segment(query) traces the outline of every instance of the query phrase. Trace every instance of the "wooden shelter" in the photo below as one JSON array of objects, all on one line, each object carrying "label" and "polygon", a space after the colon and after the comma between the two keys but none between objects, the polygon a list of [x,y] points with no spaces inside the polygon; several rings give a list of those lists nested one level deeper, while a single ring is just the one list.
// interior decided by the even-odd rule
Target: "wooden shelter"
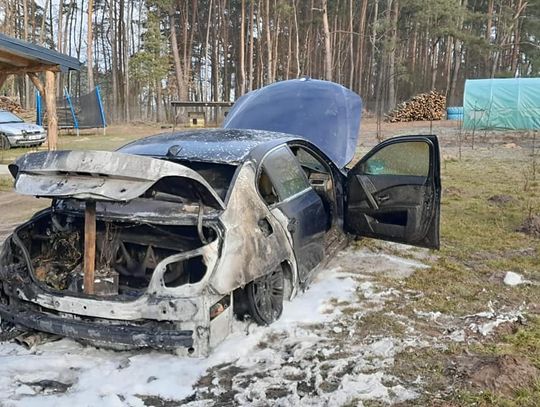
[{"label": "wooden shelter", "polygon": [[[56,150],[58,137],[58,123],[56,109],[56,72],[74,70],[80,70],[80,63],[77,59],[44,47],[1,34],[0,35],[0,87],[2,86],[9,75],[27,75],[44,98],[48,117],[48,144],[49,150]],[[39,75],[43,73],[44,81]]]},{"label": "wooden shelter", "polygon": [[178,125],[179,120],[186,127],[205,127],[209,125],[219,127],[221,125],[233,104],[233,102],[225,102],[227,101],[215,102],[187,101],[172,101],[171,104],[175,111],[175,125]]}]

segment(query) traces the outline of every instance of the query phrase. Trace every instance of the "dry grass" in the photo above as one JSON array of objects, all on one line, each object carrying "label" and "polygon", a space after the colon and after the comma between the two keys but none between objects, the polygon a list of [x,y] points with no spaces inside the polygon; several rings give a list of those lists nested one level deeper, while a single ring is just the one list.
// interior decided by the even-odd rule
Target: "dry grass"
[{"label": "dry grass", "polygon": [[[131,141],[150,135],[157,134],[161,132],[170,132],[172,129],[163,129],[159,126],[155,124],[138,124],[136,125],[110,126],[106,131],[105,136],[101,129],[86,131],[81,131],[79,136],[62,132],[59,138],[58,145],[58,149],[63,150],[113,150]],[[8,164],[21,155],[30,152],[47,150],[46,145],[38,148],[15,148],[4,151],[0,151],[0,164]]]},{"label": "dry grass", "polygon": [[[540,369],[540,287],[534,284],[511,287],[503,284],[503,276],[509,271],[520,273],[528,280],[540,285],[540,239],[516,231],[528,215],[540,212],[540,184],[530,174],[532,156],[526,148],[511,151],[486,149],[477,151],[467,151],[462,160],[448,160],[443,166],[443,194],[441,225],[441,250],[431,268],[418,270],[404,284],[402,288],[418,291],[424,295],[412,304],[403,308],[402,312],[409,315],[413,314],[412,310],[437,311],[457,317],[487,310],[490,303],[497,309],[518,309],[521,305],[528,309],[528,322],[509,334],[496,335],[471,345],[466,344],[452,346],[446,350],[432,351],[428,359],[407,354],[399,355],[400,364],[409,366],[410,372],[423,375],[427,383],[426,389],[443,396],[441,400],[462,406],[538,406],[540,398],[540,382],[517,390],[511,397],[493,393],[473,391],[453,382],[451,376],[441,381],[441,367],[454,356],[464,354],[521,355]],[[445,387],[451,385],[454,389],[445,395]],[[418,399],[419,406],[430,397]]]}]

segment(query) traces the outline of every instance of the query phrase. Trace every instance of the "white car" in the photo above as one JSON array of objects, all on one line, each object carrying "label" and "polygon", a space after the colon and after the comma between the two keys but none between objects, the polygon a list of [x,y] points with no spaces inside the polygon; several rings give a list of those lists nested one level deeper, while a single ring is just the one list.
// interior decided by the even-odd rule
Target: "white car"
[{"label": "white car", "polygon": [[47,137],[46,130],[41,126],[30,123],[26,123],[23,119],[8,111],[0,110],[0,150],[6,150],[12,147],[27,146],[38,146],[44,143]]}]

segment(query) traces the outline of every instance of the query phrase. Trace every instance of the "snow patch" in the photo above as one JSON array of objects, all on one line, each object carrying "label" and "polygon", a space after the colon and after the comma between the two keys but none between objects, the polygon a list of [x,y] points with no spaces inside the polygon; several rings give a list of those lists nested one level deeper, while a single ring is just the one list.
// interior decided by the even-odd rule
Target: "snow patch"
[{"label": "snow patch", "polygon": [[[180,400],[193,393],[193,386],[204,372],[213,366],[236,361],[238,366],[249,367],[262,364],[272,367],[276,362],[275,353],[270,349],[259,349],[258,346],[263,339],[271,334],[282,333],[286,341],[299,343],[292,357],[301,358],[306,349],[311,348],[322,339],[299,325],[306,323],[320,323],[332,320],[339,314],[339,310],[328,305],[330,300],[339,301],[349,300],[355,293],[357,283],[350,277],[343,277],[337,268],[321,272],[308,291],[297,296],[293,301],[285,303],[282,318],[270,327],[262,327],[235,321],[233,333],[207,358],[187,358],[159,352],[117,352],[85,347],[71,340],[66,339],[38,346],[32,352],[12,343],[0,345],[0,406],[38,406],[79,405],[82,401],[86,405],[115,406],[144,404],[136,395],[153,395],[168,399]],[[71,384],[71,388],[64,393],[35,396],[36,390],[27,384],[46,379]]]},{"label": "snow patch", "polygon": [[509,286],[517,286],[521,284],[527,283],[527,281],[523,279],[523,276],[517,273],[510,271],[508,271],[505,276],[504,279],[504,284],[508,285]]}]

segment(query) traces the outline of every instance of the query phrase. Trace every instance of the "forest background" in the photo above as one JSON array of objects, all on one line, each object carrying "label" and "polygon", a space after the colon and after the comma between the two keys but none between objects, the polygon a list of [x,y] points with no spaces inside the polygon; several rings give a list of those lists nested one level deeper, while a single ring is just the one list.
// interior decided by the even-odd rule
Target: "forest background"
[{"label": "forest background", "polygon": [[[360,94],[366,109],[382,115],[415,94],[434,89],[446,94],[448,106],[461,105],[465,79],[503,77],[531,77],[540,75],[540,0],[175,0],[0,0],[0,32],[54,49],[77,58],[84,64],[80,72],[59,74],[58,95],[66,88],[75,96],[86,93],[100,84],[110,122],[171,120],[171,100],[198,101],[233,101],[246,92],[276,81],[306,76],[338,82]],[[17,97],[26,109],[31,109],[35,102],[33,85],[23,76],[10,78],[2,88],[2,94]]]}]

